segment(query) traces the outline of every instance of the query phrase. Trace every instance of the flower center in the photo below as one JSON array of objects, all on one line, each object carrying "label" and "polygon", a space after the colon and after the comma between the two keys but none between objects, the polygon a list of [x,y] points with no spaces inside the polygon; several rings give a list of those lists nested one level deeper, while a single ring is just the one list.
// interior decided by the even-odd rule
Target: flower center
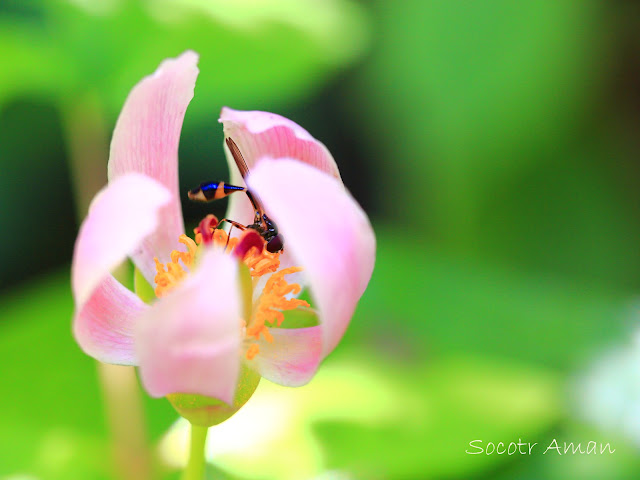
[{"label": "flower center", "polygon": [[[296,283],[289,283],[284,279],[285,275],[302,271],[302,267],[291,267],[279,270],[281,252],[271,253],[264,248],[251,247],[244,256],[243,261],[248,268],[253,281],[253,289],[257,286],[259,278],[266,274],[273,273],[268,279],[260,296],[252,307],[252,313],[249,321],[240,320],[245,337],[246,358],[252,360],[259,352],[258,342],[261,336],[268,342],[273,342],[273,337],[268,328],[279,327],[284,320],[284,311],[310,306],[308,302],[300,299],[286,297],[300,293],[301,287]],[[156,264],[155,293],[158,298],[165,296],[177,286],[188,274],[195,265],[200,248],[203,244],[213,243],[215,248],[224,248],[228,255],[239,245],[239,238],[230,238],[224,230],[211,228],[203,237],[202,224],[194,230],[195,241],[184,234],[179,237],[179,242],[186,246],[187,252],[173,250],[170,255],[171,261],[165,264],[154,258]]]},{"label": "flower center", "polygon": [[[165,296],[177,286],[194,266],[196,258],[199,252],[199,247],[204,243],[200,228],[194,229],[195,241],[183,233],[177,240],[187,247],[187,252],[173,250],[170,255],[171,262],[164,264],[154,257],[157,272],[154,280],[156,284],[155,293],[158,298]],[[258,278],[267,273],[274,272],[279,268],[280,262],[279,258],[280,253],[271,253],[265,250],[259,252],[257,248],[253,248],[244,256],[244,262],[250,270],[251,277]],[[226,248],[225,252],[230,254],[238,244],[238,238],[229,238],[226,232],[220,229],[211,229],[211,236],[213,244],[219,248]]]}]

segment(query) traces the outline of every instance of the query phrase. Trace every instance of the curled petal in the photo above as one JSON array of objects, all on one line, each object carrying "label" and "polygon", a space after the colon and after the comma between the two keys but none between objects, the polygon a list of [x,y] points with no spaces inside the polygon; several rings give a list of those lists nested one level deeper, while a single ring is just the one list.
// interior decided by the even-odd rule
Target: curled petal
[{"label": "curled petal", "polygon": [[123,365],[137,365],[134,343],[134,327],[137,320],[149,307],[134,294],[119,283],[110,273],[104,278],[93,292],[87,302],[83,304],[74,317],[73,327],[74,337],[84,352],[102,362]]},{"label": "curled petal", "polygon": [[[246,162],[249,170],[253,170],[261,158],[293,158],[310,165],[340,180],[340,175],[335,161],[326,147],[322,143],[315,139],[303,128],[292,121],[276,114],[258,111],[239,111],[224,107],[221,112],[219,121],[223,124],[225,137],[231,138],[236,143]],[[247,223],[253,219],[253,211],[249,202],[245,196],[235,195],[230,198],[229,218]],[[236,185],[245,185],[226,144],[224,146],[231,175],[231,182]]]},{"label": "curled petal", "polygon": [[309,382],[314,375],[322,358],[322,337],[321,326],[291,329],[275,328],[270,329],[270,333],[273,338],[273,342],[268,342],[262,338],[259,342],[259,352],[248,364],[265,378],[275,383],[285,386],[301,386]]},{"label": "curled petal", "polygon": [[370,280],[375,260],[375,236],[366,214],[338,180],[295,160],[281,159],[275,161],[265,160],[260,162],[248,177],[249,187],[260,196],[270,217],[276,222],[286,241],[284,246],[303,269],[319,316],[323,334],[323,356],[327,355],[339,342],[350,320],[358,301]]},{"label": "curled petal", "polygon": [[175,246],[176,239],[184,232],[178,182],[178,148],[180,133],[186,109],[192,97],[198,70],[197,65],[198,55],[191,51],[187,51],[176,59],[164,60],[155,73],[141,80],[129,94],[116,125],[112,139],[108,170],[110,182],[129,172],[142,173],[157,180],[171,192],[172,201],[162,211],[162,223],[151,237],[147,239],[133,258],[136,264],[144,274],[147,281],[152,282],[155,274],[154,257],[158,257],[163,262],[169,261],[168,255]]},{"label": "curled petal", "polygon": [[135,355],[132,344],[132,334],[134,321],[146,307],[142,301],[121,285],[111,276],[110,271],[136,250],[145,237],[154,231],[158,222],[159,210],[170,201],[170,193],[161,185],[149,178],[138,174],[128,174],[113,182],[96,196],[82,225],[75,246],[72,267],[72,289],[76,306],[73,325],[74,334],[80,346],[85,352],[103,362],[121,364],[135,364]]},{"label": "curled petal", "polygon": [[147,391],[153,396],[162,396],[173,393],[198,394],[216,398],[228,403],[232,403],[240,369],[241,311],[236,260],[218,250],[212,249],[204,253],[197,270],[172,292],[155,303],[139,320],[136,332],[136,347],[139,358],[141,379]]},{"label": "curled petal", "polygon": [[[336,178],[340,178],[339,171],[333,158],[327,149],[322,143],[315,139],[303,128],[292,121],[276,114],[258,111],[239,111],[224,107],[221,112],[220,121],[223,125],[225,136],[233,139],[242,153],[249,169],[253,169],[261,158],[295,158],[316,168]],[[236,166],[232,159],[230,165]]]},{"label": "curled petal", "polygon": [[81,227],[75,245],[72,266],[72,288],[77,307],[83,305],[105,276],[128,256],[133,256],[139,249],[142,242],[158,228],[160,212],[171,200],[171,193],[156,181],[143,175],[133,173],[123,176],[112,182],[97,194]]}]

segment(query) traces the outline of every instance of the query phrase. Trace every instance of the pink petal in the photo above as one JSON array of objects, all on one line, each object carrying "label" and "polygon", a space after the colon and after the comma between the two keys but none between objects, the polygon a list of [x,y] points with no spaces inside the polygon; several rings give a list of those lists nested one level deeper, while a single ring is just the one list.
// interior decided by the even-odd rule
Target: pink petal
[{"label": "pink petal", "polygon": [[[335,161],[328,150],[322,143],[315,139],[304,129],[294,122],[276,114],[257,111],[239,111],[224,107],[221,112],[220,120],[223,124],[225,137],[231,137],[239,148],[250,170],[252,170],[262,158],[293,158],[310,165],[340,180],[340,175]],[[230,200],[229,218],[246,223],[253,222],[253,211],[247,198],[243,195],[233,195]],[[244,186],[244,182],[226,145],[224,147],[231,174],[231,183]]]},{"label": "pink petal", "polygon": [[137,360],[134,345],[134,337],[133,332],[136,321],[149,307],[145,304],[134,294],[123,286],[109,274],[101,282],[93,292],[88,301],[76,312],[73,325],[73,331],[76,340],[84,352],[102,362],[107,363],[125,365],[137,365]]},{"label": "pink petal", "polygon": [[294,387],[306,384],[314,375],[322,358],[322,331],[320,326],[293,329],[273,328],[269,330],[273,338],[273,342],[268,342],[261,338],[259,345],[259,353],[247,363],[265,378],[280,385]]},{"label": "pink petal", "polygon": [[172,393],[182,393],[199,394],[217,398],[228,403],[232,402],[240,369],[241,311],[237,273],[237,260],[215,249],[210,249],[202,256],[198,269],[170,294],[156,302],[146,314],[140,319],[136,333],[136,346],[139,358],[141,379],[146,390],[153,396],[159,397]]},{"label": "pink petal", "polygon": [[75,246],[72,267],[72,289],[76,306],[73,325],[74,334],[81,348],[90,355],[105,363],[135,364],[135,355],[132,345],[132,331],[135,320],[147,307],[141,300],[121,285],[110,275],[110,271],[136,250],[145,237],[156,229],[160,209],[170,201],[170,194],[164,187],[153,180],[140,174],[129,174],[116,180],[96,195],[90,207],[88,215],[81,227]]},{"label": "pink petal", "polygon": [[[258,111],[238,111],[223,106],[219,122],[223,123],[225,137],[231,137],[238,146],[243,155],[249,169],[253,169],[261,158],[270,157],[274,159],[283,158],[294,158],[339,179],[340,175],[335,162],[329,151],[322,143],[315,139],[303,128],[292,121],[276,114]],[[235,166],[234,161],[230,160],[231,165]]]},{"label": "pink petal", "polygon": [[312,307],[318,310],[323,334],[323,356],[327,355],[339,342],[350,320],[359,299],[365,290],[373,271],[376,245],[374,234],[366,214],[338,180],[295,160],[281,159],[276,161],[262,160],[248,177],[249,187],[260,196],[270,217],[276,222],[285,239],[285,247],[303,268],[315,303]]},{"label": "pink petal", "polygon": [[198,70],[197,65],[198,55],[191,51],[187,51],[177,58],[163,61],[155,73],[141,80],[130,93],[119,116],[113,135],[108,170],[110,182],[128,172],[139,172],[155,179],[162,184],[171,192],[172,200],[162,211],[162,222],[152,236],[144,242],[141,250],[134,255],[134,260],[149,282],[153,281],[155,270],[153,256],[164,262],[168,261],[171,250],[176,248],[178,238],[184,231],[178,183],[178,145],[185,111],[192,97]]},{"label": "pink petal", "polygon": [[97,194],[90,207],[88,214],[81,227],[75,245],[72,266],[72,288],[77,306],[82,306],[88,299],[94,290],[109,273],[128,256],[134,255],[138,251],[143,240],[155,231],[159,223],[160,211],[171,201],[171,194],[161,185],[152,179],[140,174],[128,174],[112,182]]}]

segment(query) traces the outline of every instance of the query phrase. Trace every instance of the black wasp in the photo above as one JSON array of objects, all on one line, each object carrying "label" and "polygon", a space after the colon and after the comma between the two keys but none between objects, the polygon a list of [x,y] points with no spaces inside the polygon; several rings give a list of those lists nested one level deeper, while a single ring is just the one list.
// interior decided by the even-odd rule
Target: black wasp
[{"label": "black wasp", "polygon": [[[266,214],[262,205],[256,196],[251,193],[247,188],[228,184],[221,182],[203,182],[200,186],[193,189],[188,192],[189,199],[202,202],[208,202],[222,198],[236,192],[245,192],[251,203],[255,212],[254,222],[249,225],[243,225],[235,221],[225,218],[219,223],[226,222],[242,230],[251,229],[256,231],[266,242],[266,249],[268,252],[275,253],[283,250],[284,244],[284,239],[282,235],[278,233],[278,229],[276,225]],[[249,170],[243,157],[236,143],[230,138],[226,138],[226,143],[242,176],[245,181]]]}]

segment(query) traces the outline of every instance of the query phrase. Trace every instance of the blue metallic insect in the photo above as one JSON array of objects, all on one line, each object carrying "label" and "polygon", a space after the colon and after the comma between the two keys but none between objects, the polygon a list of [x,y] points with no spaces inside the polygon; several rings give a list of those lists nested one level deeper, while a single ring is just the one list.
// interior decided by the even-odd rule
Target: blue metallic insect
[{"label": "blue metallic insect", "polygon": [[[203,182],[197,187],[188,192],[188,198],[195,201],[204,202],[208,202],[223,198],[235,192],[245,192],[251,203],[255,212],[254,222],[249,225],[244,225],[232,220],[224,218],[220,223],[226,222],[241,230],[251,229],[257,232],[267,242],[265,247],[268,252],[275,253],[283,250],[284,246],[284,238],[278,231],[276,224],[267,216],[262,205],[257,197],[246,188],[221,182]],[[239,170],[243,179],[246,179],[249,170],[243,157],[236,143],[230,138],[226,138],[226,143]]]}]

